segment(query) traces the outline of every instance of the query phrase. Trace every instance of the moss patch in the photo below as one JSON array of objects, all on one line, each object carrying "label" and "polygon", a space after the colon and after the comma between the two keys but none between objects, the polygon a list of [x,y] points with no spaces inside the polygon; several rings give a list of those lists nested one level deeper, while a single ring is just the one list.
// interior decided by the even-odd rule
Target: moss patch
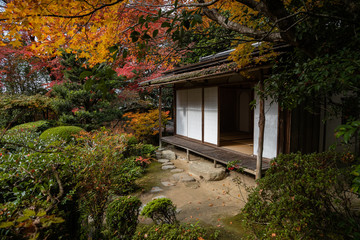
[{"label": "moss patch", "polygon": [[147,191],[151,190],[151,188],[155,186],[159,186],[161,183],[161,175],[162,175],[164,171],[162,170],[161,169],[162,164],[156,161],[153,161],[146,169],[144,175],[140,178],[135,181],[136,185],[139,187],[139,191]]}]

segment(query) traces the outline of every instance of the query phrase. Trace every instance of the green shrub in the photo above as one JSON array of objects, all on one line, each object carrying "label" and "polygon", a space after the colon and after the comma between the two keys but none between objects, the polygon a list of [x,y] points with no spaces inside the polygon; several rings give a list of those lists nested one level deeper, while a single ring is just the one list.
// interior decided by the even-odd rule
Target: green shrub
[{"label": "green shrub", "polygon": [[266,173],[265,177],[258,181],[257,187],[252,190],[243,211],[247,224],[254,231],[256,238],[263,239],[360,239],[360,221],[359,217],[355,212],[351,211],[351,199],[353,197],[348,191],[351,183],[350,170],[345,164],[339,154],[329,152],[327,153],[303,155],[299,153],[297,154],[280,155],[271,162],[271,167]]},{"label": "green shrub", "polygon": [[205,229],[201,228],[196,224],[186,224],[181,225],[173,224],[164,224],[162,225],[146,226],[142,228],[134,235],[133,240],[140,240],[144,239],[151,240],[157,240],[161,239],[172,240],[198,240],[202,239],[213,240],[217,239],[218,232],[216,232],[212,235],[208,234]]},{"label": "green shrub", "polygon": [[157,224],[175,224],[177,223],[176,216],[176,208],[173,204],[171,200],[167,198],[158,198],[160,199],[155,199],[146,204],[141,213],[141,215],[150,218]]},{"label": "green shrub", "polygon": [[40,139],[45,140],[50,140],[54,138],[54,137],[67,141],[67,142],[73,139],[73,135],[79,134],[81,131],[85,131],[85,130],[79,127],[73,126],[58,126],[60,127],[56,127],[48,129],[45,131],[40,135]]},{"label": "green shrub", "polygon": [[108,207],[106,213],[106,220],[108,228],[110,232],[110,237],[116,239],[131,239],[136,230],[137,225],[138,223],[139,209],[141,205],[141,201],[137,197],[129,196],[123,196],[111,202]]},{"label": "green shrub", "polygon": [[15,126],[13,128],[9,129],[9,132],[18,131],[18,130],[36,132],[42,132],[51,127],[52,124],[48,121],[42,120],[39,121],[26,123]]},{"label": "green shrub", "polygon": [[127,143],[128,146],[135,145],[140,142],[138,140],[135,136],[132,136],[128,138]]},{"label": "green shrub", "polygon": [[[103,232],[104,228],[105,216],[108,200],[113,195],[124,195],[133,190],[135,186],[134,182],[141,174],[143,168],[139,167],[133,159],[125,159],[122,153],[127,147],[126,143],[128,138],[127,134],[116,134],[103,128],[101,131],[83,132],[76,136],[77,140],[72,145],[54,149],[49,148],[40,141],[33,141],[31,149],[27,147],[19,147],[10,152],[0,149],[0,210],[0,239],[36,239],[59,239],[106,239]],[[24,137],[21,145],[28,143],[31,139]]]},{"label": "green shrub", "polygon": [[137,143],[128,146],[126,151],[124,154],[127,156],[141,156],[146,158],[150,158],[154,156],[155,152],[157,149],[157,147],[151,144]]}]

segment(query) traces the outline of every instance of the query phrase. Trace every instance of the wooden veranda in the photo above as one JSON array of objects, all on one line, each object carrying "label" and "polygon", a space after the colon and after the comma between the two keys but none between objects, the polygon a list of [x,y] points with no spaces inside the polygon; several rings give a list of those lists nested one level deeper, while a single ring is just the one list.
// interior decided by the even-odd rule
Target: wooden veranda
[{"label": "wooden veranda", "polygon": [[[245,172],[254,175],[256,174],[256,157],[244,154],[234,151],[220,147],[204,144],[177,136],[169,136],[165,137],[161,137],[161,141],[184,149],[188,152],[186,153],[192,152],[199,155],[214,161],[214,167],[218,163],[227,164],[233,161],[237,161],[239,167],[243,168]],[[270,159],[263,159],[262,172],[266,171],[269,167]]]}]

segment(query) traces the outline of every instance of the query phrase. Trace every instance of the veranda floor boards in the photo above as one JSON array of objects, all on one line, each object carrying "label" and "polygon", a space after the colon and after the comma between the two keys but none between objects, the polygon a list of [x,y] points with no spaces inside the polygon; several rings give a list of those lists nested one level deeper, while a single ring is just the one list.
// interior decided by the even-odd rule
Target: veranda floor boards
[{"label": "veranda floor boards", "polygon": [[[201,143],[180,137],[176,136],[168,136],[162,138],[162,141],[181,148],[188,149],[189,151],[197,154],[220,163],[226,164],[232,161],[239,161],[239,165],[247,172],[251,174],[255,174],[256,166],[256,157],[240,153],[227,149],[215,146],[206,145]],[[262,170],[267,170],[269,167],[269,159],[263,159]]]}]

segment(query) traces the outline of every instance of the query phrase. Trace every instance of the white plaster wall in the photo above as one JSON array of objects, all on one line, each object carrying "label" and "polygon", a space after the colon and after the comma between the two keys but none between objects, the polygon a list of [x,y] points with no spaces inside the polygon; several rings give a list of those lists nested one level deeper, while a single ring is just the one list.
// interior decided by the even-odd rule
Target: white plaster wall
[{"label": "white plaster wall", "polygon": [[[277,146],[278,124],[278,104],[274,102],[270,104],[272,100],[268,98],[265,102],[265,123],[264,140],[263,157],[268,158],[273,158],[277,156]],[[254,111],[254,143],[253,154],[257,156],[258,147],[259,125],[258,127],[259,115],[259,97],[255,94],[256,103],[256,107]]]},{"label": "white plaster wall", "polygon": [[215,144],[217,144],[218,140],[218,88],[216,87],[213,87],[209,88],[204,88],[204,142]]},{"label": "white plaster wall", "polygon": [[188,98],[187,115],[188,137],[191,138],[202,141],[202,88],[197,88],[195,89],[189,89],[187,94]]},{"label": "white plaster wall", "polygon": [[184,136],[187,136],[188,134],[187,121],[187,106],[188,94],[187,90],[177,90],[176,93],[176,134]]}]

